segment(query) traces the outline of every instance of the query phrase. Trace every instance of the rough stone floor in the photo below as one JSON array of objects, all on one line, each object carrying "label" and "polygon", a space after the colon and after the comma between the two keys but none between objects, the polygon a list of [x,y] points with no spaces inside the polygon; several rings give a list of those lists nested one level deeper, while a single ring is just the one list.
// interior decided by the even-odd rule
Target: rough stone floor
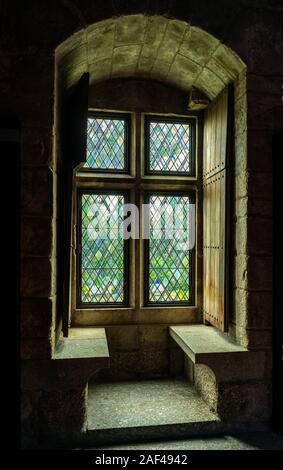
[{"label": "rough stone floor", "polygon": [[128,450],[132,449],[149,450],[226,450],[283,449],[283,437],[270,432],[251,432],[247,428],[242,428],[236,432],[230,428],[224,427],[216,414],[210,411],[206,404],[191,385],[185,380],[154,380],[93,384],[89,384],[88,413],[88,440],[85,448],[92,449],[106,449]]},{"label": "rough stone floor", "polygon": [[199,422],[218,422],[219,418],[208,407],[192,386],[186,380],[145,380],[147,381],[121,382],[89,385],[88,414],[88,430],[140,427],[145,427],[164,425]]}]

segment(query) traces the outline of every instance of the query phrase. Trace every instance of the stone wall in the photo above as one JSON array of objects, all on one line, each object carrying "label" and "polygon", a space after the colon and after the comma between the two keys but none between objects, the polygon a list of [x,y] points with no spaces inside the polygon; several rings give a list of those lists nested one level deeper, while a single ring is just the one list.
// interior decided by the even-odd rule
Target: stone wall
[{"label": "stone wall", "polygon": [[[232,315],[230,323],[230,333],[236,337],[238,341],[252,349],[261,349],[266,351],[269,357],[269,367],[271,367],[271,361],[270,353],[272,346],[272,135],[273,131],[282,127],[283,118],[282,97],[282,77],[259,76],[251,73],[245,78],[247,93],[236,97],[235,106],[235,113],[244,116],[244,110],[247,109],[246,119],[241,120],[235,130],[235,158],[234,171],[235,179],[233,197],[233,263],[235,267],[233,285],[234,289]],[[237,145],[240,138],[241,144]]]},{"label": "stone wall", "polygon": [[[55,87],[55,66],[54,55],[56,47],[76,32],[97,21],[127,14],[158,14],[188,22],[208,32],[236,52],[247,66],[247,78],[239,79],[235,100],[236,125],[235,132],[235,179],[232,216],[234,232],[232,269],[233,277],[233,293],[229,332],[241,343],[266,352],[266,384],[270,386],[271,370],[272,278],[271,265],[272,261],[271,226],[272,203],[271,198],[271,132],[282,124],[283,40],[282,36],[283,12],[281,2],[246,0],[237,3],[232,0],[211,2],[207,0],[187,2],[169,1],[87,1],[82,2],[46,0],[19,2],[3,0],[1,4],[0,71],[0,117],[17,117],[21,123],[22,173],[22,228],[21,257],[22,263],[21,290],[22,360],[51,358],[55,343],[56,317],[56,171],[54,123]],[[26,423],[33,414],[39,395],[30,391],[23,403],[23,416]],[[117,334],[115,348],[119,349],[119,334]],[[133,327],[133,339],[136,333]]]}]

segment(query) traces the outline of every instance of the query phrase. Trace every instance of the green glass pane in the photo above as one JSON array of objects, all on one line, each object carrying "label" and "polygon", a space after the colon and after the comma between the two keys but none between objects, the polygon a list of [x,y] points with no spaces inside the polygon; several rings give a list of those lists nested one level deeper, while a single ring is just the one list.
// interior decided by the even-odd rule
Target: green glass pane
[{"label": "green glass pane", "polygon": [[123,220],[124,195],[96,194],[91,194],[83,194],[81,201],[81,293],[81,299],[82,303],[96,303],[94,304],[121,303],[124,301],[124,241],[121,234],[121,224]]},{"label": "green glass pane", "polygon": [[84,167],[99,170],[123,170],[125,167],[125,133],[126,131],[125,120],[113,118],[92,118],[94,117],[88,119],[87,128],[87,160]]},{"label": "green glass pane", "polygon": [[149,167],[150,171],[166,172],[191,173],[191,161],[192,157],[191,152],[191,125],[187,123],[150,122],[149,127]]},{"label": "green glass pane", "polygon": [[185,229],[189,215],[189,205],[191,201],[189,196],[157,195],[151,195],[149,199],[150,211],[149,261],[149,301],[158,303],[183,302],[187,302],[191,300],[190,274],[191,266],[191,254],[189,250],[184,248],[183,242],[186,235],[181,231],[178,208],[182,208],[183,214],[183,228]]}]

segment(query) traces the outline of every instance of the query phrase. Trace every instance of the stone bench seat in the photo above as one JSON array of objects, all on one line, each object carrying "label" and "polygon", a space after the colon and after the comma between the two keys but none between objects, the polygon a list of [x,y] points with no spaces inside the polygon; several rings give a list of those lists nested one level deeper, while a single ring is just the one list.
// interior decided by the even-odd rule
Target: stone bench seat
[{"label": "stone bench seat", "polygon": [[[170,343],[170,372],[174,375],[183,372],[194,386],[211,409],[219,414],[220,418],[226,421],[248,422],[251,418],[260,421],[264,421],[265,417],[261,416],[261,407],[254,405],[257,403],[255,397],[265,393],[263,381],[265,373],[265,353],[261,351],[250,351],[246,348],[233,342],[228,336],[211,326],[201,325],[178,325],[169,327]],[[175,365],[181,362],[183,357],[182,370]]]},{"label": "stone bench seat", "polygon": [[69,331],[69,337],[59,340],[53,358],[55,360],[82,361],[92,359],[99,367],[109,367],[109,361],[110,359],[105,329],[103,328],[96,328],[71,328]]},{"label": "stone bench seat", "polygon": [[110,367],[110,358],[105,329],[103,328],[71,328],[69,334],[69,338],[63,338],[59,340],[52,358],[39,361],[26,360],[23,366],[27,371],[33,366],[35,372],[28,378],[33,380],[35,386],[42,390],[54,390],[59,384],[62,389],[85,387],[90,377],[99,370]]},{"label": "stone bench seat", "polygon": [[234,360],[236,354],[238,359],[242,360],[247,355],[248,351],[247,349],[233,342],[229,337],[213,327],[200,324],[202,325],[186,325],[170,326],[169,331],[170,335],[173,339],[194,364],[205,364],[213,369],[217,365],[223,364],[228,362],[231,363],[231,354],[233,354]]},{"label": "stone bench seat", "polygon": [[[65,437],[79,436],[86,430],[87,414],[87,405],[88,383],[91,377],[100,370],[110,367],[110,359],[105,328],[70,328],[68,338],[61,338],[57,344],[52,359],[23,361],[22,388],[26,390],[31,390],[38,396],[40,413],[43,417],[44,429],[43,433],[47,439],[54,435],[58,441],[64,441]],[[48,416],[52,416],[52,421],[49,420]]]},{"label": "stone bench seat", "polygon": [[247,349],[235,343],[227,336],[212,326],[200,325],[182,325],[180,326],[174,326],[170,327],[170,335],[188,355],[193,362],[195,363],[199,362],[208,355],[234,353],[240,353],[247,352]]},{"label": "stone bench seat", "polygon": [[250,351],[246,348],[233,342],[227,335],[218,330],[214,327],[201,324],[199,325],[185,325],[169,326],[169,333],[174,342],[178,345],[193,364],[203,364],[211,368],[218,382],[226,382],[230,380],[257,379],[263,376],[264,370],[264,353],[256,351]]}]

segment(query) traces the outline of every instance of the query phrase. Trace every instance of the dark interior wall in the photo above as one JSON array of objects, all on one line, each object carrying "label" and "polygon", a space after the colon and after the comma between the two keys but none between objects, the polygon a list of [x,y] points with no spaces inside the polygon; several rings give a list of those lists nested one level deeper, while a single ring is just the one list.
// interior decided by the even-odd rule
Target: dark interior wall
[{"label": "dark interior wall", "polygon": [[[247,80],[243,80],[243,88],[239,87],[235,104],[238,115],[244,117],[238,121],[235,131],[235,144],[239,148],[234,170],[238,177],[235,189],[234,216],[233,222],[242,236],[235,239],[233,250],[239,261],[233,284],[234,290],[232,312],[230,322],[230,334],[252,349],[263,349],[266,353],[266,363],[265,390],[270,389],[272,369],[272,238],[271,218],[272,214],[272,189],[271,142],[274,129],[282,128],[283,38],[283,8],[281,0],[219,0],[165,1],[83,0],[45,0],[17,2],[12,0],[1,0],[0,7],[0,107],[2,116],[15,116],[20,121],[21,129],[22,230],[21,255],[22,263],[21,286],[22,308],[21,312],[22,342],[22,359],[50,359],[54,346],[54,337],[56,290],[56,248],[53,228],[56,221],[56,188],[57,170],[53,146],[56,139],[54,124],[55,88],[55,72],[54,51],[59,44],[75,32],[99,20],[126,14],[142,13],[164,15],[186,21],[211,33],[235,51],[247,65]],[[38,418],[35,403],[40,401],[40,391],[25,393],[23,416],[34,420]],[[249,312],[240,323],[234,313],[237,309]],[[240,147],[242,133],[246,133],[245,149]],[[247,160],[240,155],[247,155]]]},{"label": "dark interior wall", "polygon": [[281,0],[243,0],[236,2],[232,0],[218,0],[214,2],[207,0],[176,1],[172,0],[99,0],[94,2],[90,0],[40,0],[36,2],[32,0],[21,2],[2,0],[1,5],[1,16],[2,44],[12,52],[21,51],[25,53],[50,52],[64,40],[78,30],[97,21],[112,17],[121,15],[143,13],[151,15],[163,15],[183,20],[200,27],[220,39],[237,53],[248,66],[250,72],[272,75],[282,74],[282,4]]},{"label": "dark interior wall", "polygon": [[282,267],[282,253],[281,244],[283,233],[283,226],[281,204],[281,177],[283,165],[282,162],[283,136],[283,130],[274,132],[272,142],[273,166],[273,253],[274,257],[273,262],[273,302],[274,306],[273,331],[273,424],[276,431],[283,433],[283,403],[282,399],[283,393],[283,372],[282,355],[283,333],[282,302],[282,296],[281,296],[283,280]]}]

